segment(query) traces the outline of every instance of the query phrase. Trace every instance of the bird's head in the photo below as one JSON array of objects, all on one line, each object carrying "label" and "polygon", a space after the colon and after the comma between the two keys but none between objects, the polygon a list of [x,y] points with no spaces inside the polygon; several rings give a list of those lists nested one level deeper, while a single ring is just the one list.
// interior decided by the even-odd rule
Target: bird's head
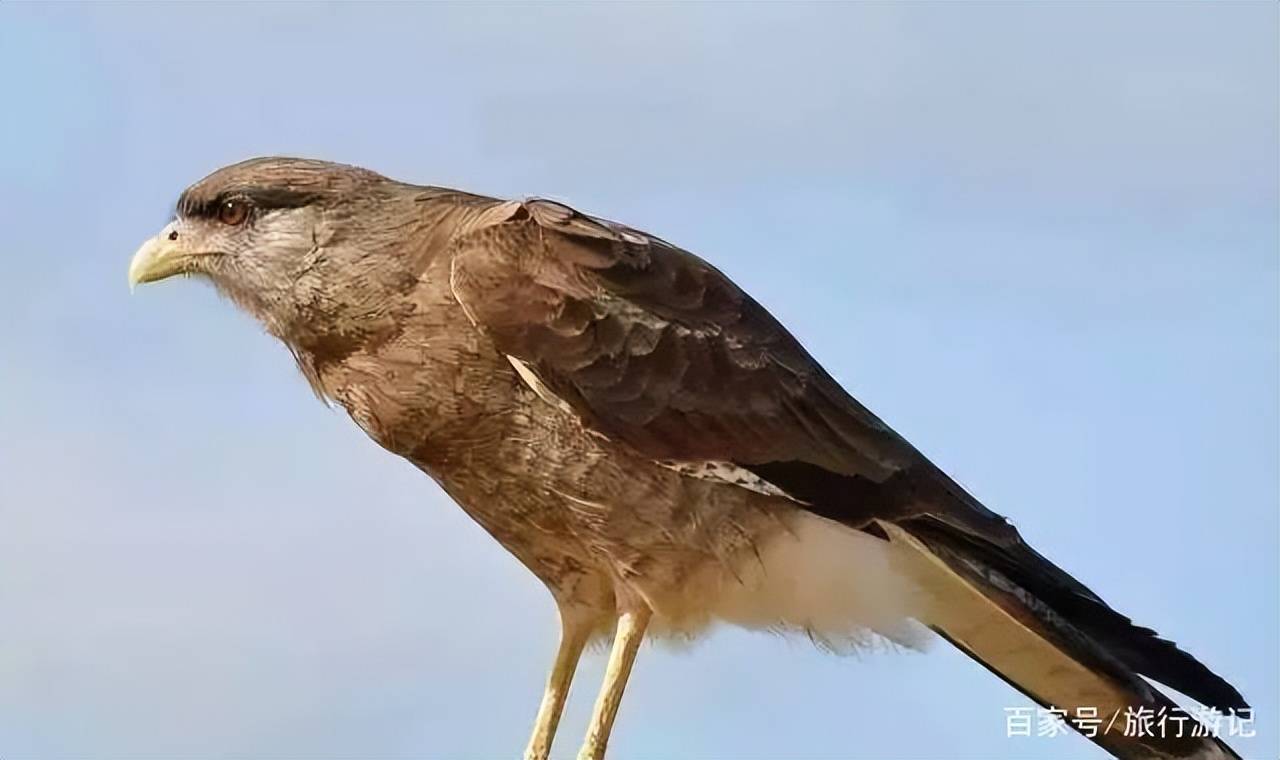
[{"label": "bird's head", "polygon": [[187,188],[179,198],[174,219],[135,253],[128,269],[130,287],[179,275],[201,276],[264,322],[270,331],[285,339],[293,326],[308,316],[301,313],[307,302],[323,300],[346,280],[361,279],[359,258],[368,254],[385,234],[387,218],[409,187],[356,167],[304,159],[260,157],[222,168]]}]

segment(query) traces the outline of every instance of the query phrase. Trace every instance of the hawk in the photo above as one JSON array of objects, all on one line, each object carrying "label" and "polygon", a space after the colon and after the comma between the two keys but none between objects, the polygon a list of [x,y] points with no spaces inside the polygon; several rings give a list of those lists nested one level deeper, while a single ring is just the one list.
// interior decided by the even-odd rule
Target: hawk
[{"label": "hawk", "polygon": [[317,396],[341,406],[374,441],[428,474],[479,524],[547,586],[557,605],[562,633],[524,757],[547,758],[580,653],[592,639],[613,638],[606,672],[579,758],[602,759],[637,650],[645,636],[694,637],[716,622],[801,634],[837,649],[885,639],[910,647],[939,635],[1041,706],[1061,711],[1067,722],[1117,758],[1237,757],[1209,731],[1126,731],[1125,711],[1179,711],[1144,675],[1219,710],[1248,709],[1235,688],[1171,642],[1136,624],[1029,546],[1006,519],[989,510],[843,389],[769,312],[709,263],[657,237],[544,199],[506,201],[444,188],[401,183],[357,167],[293,158],[258,158],[222,168],[182,192],[173,221],[139,249],[128,266],[131,286],[180,274],[204,277],[287,346]]}]

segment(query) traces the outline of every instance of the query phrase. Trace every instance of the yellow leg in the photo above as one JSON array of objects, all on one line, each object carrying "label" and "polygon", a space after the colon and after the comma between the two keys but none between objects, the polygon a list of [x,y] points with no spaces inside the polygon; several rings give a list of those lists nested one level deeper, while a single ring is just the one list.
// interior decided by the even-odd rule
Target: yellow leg
[{"label": "yellow leg", "polygon": [[577,760],[603,760],[613,723],[633,664],[651,614],[647,607],[623,612],[618,620],[616,632],[601,691],[597,699],[588,732]]},{"label": "yellow leg", "polygon": [[548,678],[532,734],[524,754],[525,760],[547,760],[570,686],[581,654],[591,632],[591,623],[589,619],[576,616],[562,609],[560,613],[561,623],[561,636],[553,666]]}]

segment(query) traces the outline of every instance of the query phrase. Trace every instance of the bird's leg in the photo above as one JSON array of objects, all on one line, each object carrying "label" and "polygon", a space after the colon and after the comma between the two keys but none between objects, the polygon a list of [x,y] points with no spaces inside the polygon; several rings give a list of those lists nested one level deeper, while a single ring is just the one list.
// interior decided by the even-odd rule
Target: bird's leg
[{"label": "bird's leg", "polygon": [[592,619],[561,607],[560,611],[561,631],[560,640],[553,666],[548,678],[532,734],[524,754],[525,760],[547,760],[564,705],[580,656],[592,630]]},{"label": "bird's leg", "polygon": [[651,615],[649,608],[637,604],[633,609],[623,611],[618,619],[617,628],[602,687],[597,699],[585,741],[577,760],[602,760],[626,683]]}]

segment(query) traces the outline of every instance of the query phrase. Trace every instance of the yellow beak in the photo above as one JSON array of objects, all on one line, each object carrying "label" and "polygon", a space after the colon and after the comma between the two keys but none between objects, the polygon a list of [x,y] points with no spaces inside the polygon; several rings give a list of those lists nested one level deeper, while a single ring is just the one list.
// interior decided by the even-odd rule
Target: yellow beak
[{"label": "yellow beak", "polygon": [[134,255],[130,263],[128,273],[128,281],[131,290],[139,284],[156,281],[178,274],[192,271],[191,262],[198,254],[193,255],[184,238],[179,237],[176,221],[164,228],[159,234],[143,243]]}]

